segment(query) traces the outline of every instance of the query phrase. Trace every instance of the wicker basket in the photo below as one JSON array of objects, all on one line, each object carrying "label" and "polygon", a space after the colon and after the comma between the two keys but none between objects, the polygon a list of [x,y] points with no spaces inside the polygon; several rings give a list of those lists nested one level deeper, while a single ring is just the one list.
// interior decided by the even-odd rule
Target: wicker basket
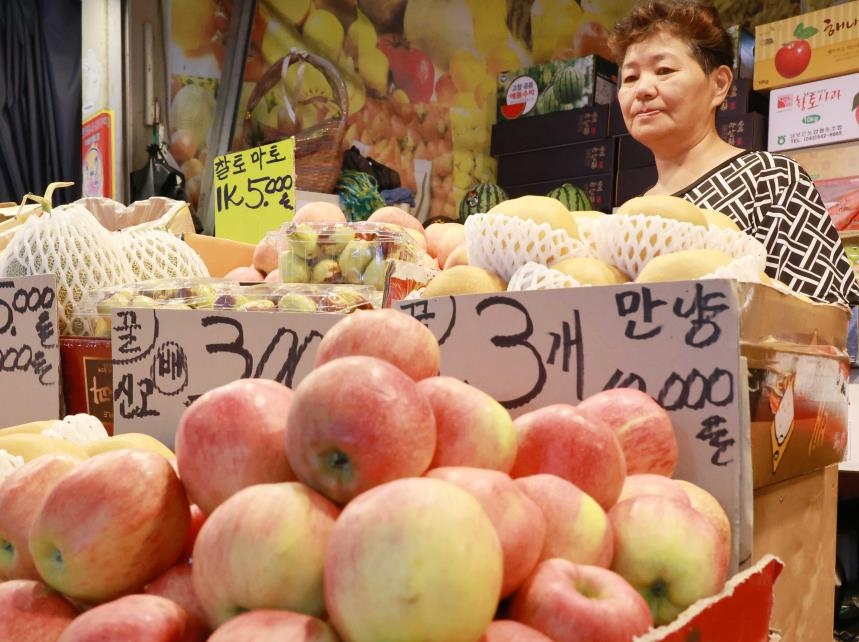
[{"label": "wicker basket", "polygon": [[326,60],[308,52],[293,50],[290,54],[280,59],[270,66],[257,82],[248,100],[243,126],[245,142],[249,147],[281,140],[294,135],[272,127],[253,118],[252,112],[262,98],[279,83],[288,66],[305,63],[313,66],[321,72],[331,86],[333,99],[339,107],[339,114],[295,134],[295,161],[296,185],[299,189],[333,194],[341,170],[342,158],[341,144],[345,129],[348,112],[348,98],[346,86],[335,66]]}]

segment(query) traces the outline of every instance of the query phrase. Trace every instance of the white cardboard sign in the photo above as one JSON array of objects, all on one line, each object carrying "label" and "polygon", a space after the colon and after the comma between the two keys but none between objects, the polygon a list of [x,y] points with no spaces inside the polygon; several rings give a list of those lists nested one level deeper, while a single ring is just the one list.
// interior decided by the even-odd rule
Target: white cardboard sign
[{"label": "white cardboard sign", "polygon": [[[743,395],[747,395],[740,363],[738,297],[732,280],[704,280],[673,283],[641,284],[450,297],[398,302],[395,306],[425,323],[441,342],[442,373],[470,382],[499,400],[515,416],[554,403],[576,404],[588,396],[606,388],[631,387],[646,391],[670,412],[678,436],[679,464],[675,476],[703,486],[718,498],[734,523],[734,534],[748,533],[740,508],[750,500],[751,474],[747,435],[749,423]],[[745,545],[735,538],[734,571]]]},{"label": "white cardboard sign", "polygon": [[34,276],[0,280],[0,401],[0,428],[36,420],[59,418],[60,411],[61,377],[57,325],[56,279],[54,273]]},{"label": "white cardboard sign", "polygon": [[292,387],[312,369],[317,345],[323,334],[343,315],[270,312],[191,310],[119,309],[112,313],[112,351],[114,394],[114,433],[143,432],[153,435],[169,446],[173,446],[176,428],[182,413],[189,403],[207,391],[240,378],[254,377],[272,379]]}]

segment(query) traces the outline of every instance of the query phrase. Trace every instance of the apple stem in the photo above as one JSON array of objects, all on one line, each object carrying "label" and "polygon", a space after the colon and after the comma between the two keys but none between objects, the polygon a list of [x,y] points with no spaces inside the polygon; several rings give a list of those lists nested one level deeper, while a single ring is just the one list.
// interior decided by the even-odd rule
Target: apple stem
[{"label": "apple stem", "polygon": [[329,456],[329,461],[331,466],[335,469],[339,470],[348,467],[350,464],[350,460],[348,456],[341,451],[338,450],[333,452]]}]

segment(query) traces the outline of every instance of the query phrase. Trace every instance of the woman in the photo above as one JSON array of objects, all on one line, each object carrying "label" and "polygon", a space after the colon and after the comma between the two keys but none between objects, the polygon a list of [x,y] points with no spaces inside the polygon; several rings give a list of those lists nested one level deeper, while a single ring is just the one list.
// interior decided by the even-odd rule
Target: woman
[{"label": "woman", "polygon": [[716,130],[715,113],[732,85],[733,46],[714,6],[693,0],[644,0],[616,25],[608,41],[619,65],[619,104],[629,133],[653,152],[659,178],[646,194],[670,194],[684,198],[703,208],[721,211],[733,218],[743,231],[762,242],[768,251],[766,270],[768,275],[819,301],[859,304],[859,288],[840,239],[821,198],[807,173],[791,158],[766,152],[742,150],[723,141]]}]

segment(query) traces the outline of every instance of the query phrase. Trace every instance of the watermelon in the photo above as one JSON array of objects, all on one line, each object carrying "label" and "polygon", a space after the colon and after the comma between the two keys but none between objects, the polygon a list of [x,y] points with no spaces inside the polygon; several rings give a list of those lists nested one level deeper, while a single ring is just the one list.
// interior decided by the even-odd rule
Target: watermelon
[{"label": "watermelon", "polygon": [[535,114],[539,115],[551,113],[561,110],[561,105],[551,87],[540,94],[535,105]]},{"label": "watermelon", "polygon": [[564,184],[551,190],[546,196],[557,199],[571,211],[585,211],[593,209],[592,204],[586,192],[579,188],[569,183]]},{"label": "watermelon", "polygon": [[487,182],[481,182],[468,190],[460,202],[459,211],[459,218],[460,222],[465,222],[466,218],[472,214],[477,213],[484,213],[494,206],[508,198],[506,194],[502,188],[496,184]]},{"label": "watermelon", "polygon": [[562,68],[556,75],[553,84],[553,89],[556,99],[562,104],[570,104],[578,102],[582,97],[584,84],[578,70],[570,66]]}]

